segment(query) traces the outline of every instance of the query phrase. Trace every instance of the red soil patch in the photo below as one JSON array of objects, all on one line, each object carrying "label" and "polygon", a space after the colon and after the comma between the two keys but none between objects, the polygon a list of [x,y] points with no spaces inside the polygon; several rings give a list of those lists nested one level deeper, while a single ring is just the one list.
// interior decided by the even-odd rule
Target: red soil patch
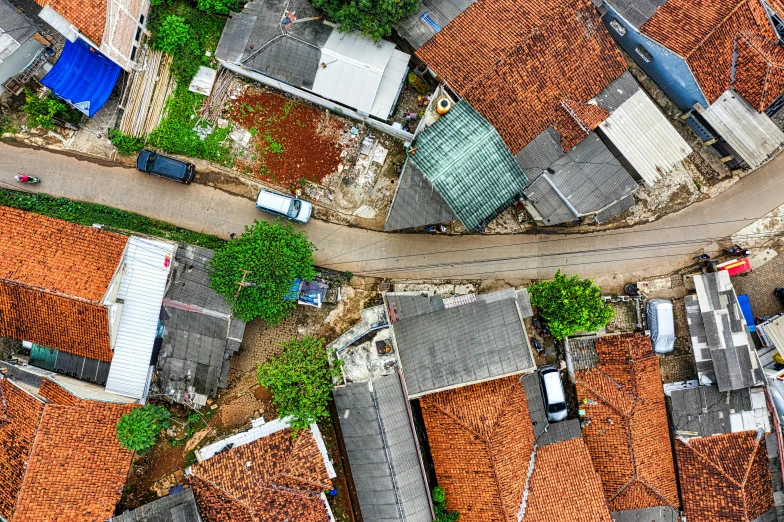
[{"label": "red soil patch", "polygon": [[295,187],[300,179],[318,182],[336,170],[341,161],[339,156],[343,149],[339,144],[340,133],[345,131],[342,121],[331,115],[325,124],[325,113],[276,94],[249,87],[240,97],[232,102],[229,113],[233,121],[255,134],[251,142],[255,147],[255,152],[250,148],[241,159],[236,160],[237,167],[251,172],[257,177],[291,188]]}]

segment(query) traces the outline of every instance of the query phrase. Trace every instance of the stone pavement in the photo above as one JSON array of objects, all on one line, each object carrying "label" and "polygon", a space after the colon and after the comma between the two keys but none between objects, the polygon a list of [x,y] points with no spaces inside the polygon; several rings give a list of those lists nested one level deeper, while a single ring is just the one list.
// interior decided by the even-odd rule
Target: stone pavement
[{"label": "stone pavement", "polygon": [[758,317],[784,312],[784,308],[774,295],[774,288],[779,287],[784,287],[784,255],[779,255],[760,267],[746,274],[731,278],[737,294],[748,294],[753,314]]},{"label": "stone pavement", "polygon": [[[433,236],[421,234],[388,234],[313,220],[305,228],[311,241],[317,246],[316,263],[327,268],[375,277],[438,279],[540,279],[552,277],[557,269],[596,279],[597,284],[609,288],[671,272],[691,262],[699,251],[717,252],[720,241],[784,203],[784,155],[780,155],[766,165],[742,179],[725,192],[655,222],[633,228],[585,234],[527,234],[500,236]],[[42,177],[42,184],[23,188],[68,198],[98,203],[139,213],[187,228],[228,237],[229,232],[241,230],[255,220],[269,218],[256,209],[252,201],[203,185],[185,186],[143,174],[127,167],[103,165],[63,154],[0,143],[0,186],[20,189],[13,179],[23,165],[30,174]]]}]

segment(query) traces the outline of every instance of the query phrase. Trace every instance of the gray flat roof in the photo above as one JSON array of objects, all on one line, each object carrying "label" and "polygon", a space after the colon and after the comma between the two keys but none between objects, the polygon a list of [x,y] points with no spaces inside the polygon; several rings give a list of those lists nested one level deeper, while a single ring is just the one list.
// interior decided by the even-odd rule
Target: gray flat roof
[{"label": "gray flat roof", "polygon": [[334,398],[349,464],[364,522],[379,522],[403,520],[410,522],[431,522],[432,518],[428,491],[422,469],[415,436],[400,378],[396,373],[364,383],[354,383],[334,389]]},{"label": "gray flat roof", "polygon": [[564,441],[582,437],[582,433],[578,419],[572,419],[551,423],[547,420],[539,376],[536,372],[524,376],[522,380],[528,405],[529,413],[533,427],[537,447]]},{"label": "gray flat roof", "polygon": [[511,297],[497,301],[491,301],[493,293],[478,297],[476,302],[399,320],[392,324],[399,357],[409,397],[414,398],[424,394],[484,381],[528,371],[535,368],[513,290]]},{"label": "gray flat roof", "polygon": [[385,223],[385,231],[392,231],[454,221],[458,219],[440,194],[413,161],[407,160],[399,180],[395,195]]},{"label": "gray flat roof", "polygon": [[409,318],[431,313],[435,311],[444,310],[443,298],[440,296],[430,296],[402,293],[385,293],[385,299],[389,308],[394,309],[397,321]]},{"label": "gray flat roof", "polygon": [[423,0],[417,12],[413,13],[402,18],[395,28],[400,36],[407,40],[415,50],[422,46],[472,4],[475,0]]}]

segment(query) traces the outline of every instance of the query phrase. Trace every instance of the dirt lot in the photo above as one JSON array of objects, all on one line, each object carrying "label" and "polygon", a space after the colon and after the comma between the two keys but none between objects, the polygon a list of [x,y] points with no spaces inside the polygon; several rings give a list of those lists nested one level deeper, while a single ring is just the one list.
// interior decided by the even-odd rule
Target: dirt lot
[{"label": "dirt lot", "polygon": [[[256,382],[255,372],[258,365],[281,352],[280,343],[292,338],[305,335],[321,336],[328,342],[361,319],[359,311],[376,296],[374,281],[357,278],[353,282],[358,289],[347,286],[342,287],[342,300],[336,305],[326,305],[321,309],[301,306],[276,328],[269,328],[261,321],[254,321],[247,326],[241,350],[232,360],[229,386],[198,415],[183,406],[166,404],[172,414],[171,427],[157,445],[145,454],[137,455],[120,503],[117,512],[137,507],[153,500],[184,480],[184,469],[195,462],[193,450],[237,432],[247,429],[251,419],[261,416],[267,419],[277,418],[277,412],[269,391]],[[348,489],[348,484],[342,464],[334,427],[330,419],[318,423],[338,475],[333,483],[339,494],[329,499],[337,522],[351,522],[355,519]]]},{"label": "dirt lot", "polygon": [[281,95],[254,87],[249,87],[237,99],[232,101],[229,114],[233,122],[249,132],[251,137],[248,147],[239,153],[236,163],[237,168],[290,189],[307,180],[318,183],[325,177],[338,169],[345,150],[356,144],[356,137],[350,134],[346,121],[289,99]]}]

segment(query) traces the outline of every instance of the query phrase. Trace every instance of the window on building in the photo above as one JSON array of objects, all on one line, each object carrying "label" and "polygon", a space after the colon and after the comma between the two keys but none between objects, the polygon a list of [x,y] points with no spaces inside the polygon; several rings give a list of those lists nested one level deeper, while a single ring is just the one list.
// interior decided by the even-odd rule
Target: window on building
[{"label": "window on building", "polygon": [[432,28],[435,32],[440,32],[441,28],[430,16],[428,11],[427,11],[421,15],[419,19],[423,21]]},{"label": "window on building", "polygon": [[613,18],[610,22],[610,26],[620,35],[623,36],[626,34],[627,30],[618,20]]},{"label": "window on building", "polygon": [[142,29],[141,27],[137,27],[137,30],[134,38],[137,43],[140,39],[142,33]]},{"label": "window on building", "polygon": [[641,45],[639,45],[635,47],[635,52],[646,62],[652,62],[653,60],[653,56]]},{"label": "window on building", "polygon": [[145,17],[144,14],[141,14],[139,20],[139,24],[142,25],[143,25],[145,21]]},{"label": "window on building", "polygon": [[135,44],[132,48],[130,56],[130,61],[134,61],[137,51],[137,47]]}]

